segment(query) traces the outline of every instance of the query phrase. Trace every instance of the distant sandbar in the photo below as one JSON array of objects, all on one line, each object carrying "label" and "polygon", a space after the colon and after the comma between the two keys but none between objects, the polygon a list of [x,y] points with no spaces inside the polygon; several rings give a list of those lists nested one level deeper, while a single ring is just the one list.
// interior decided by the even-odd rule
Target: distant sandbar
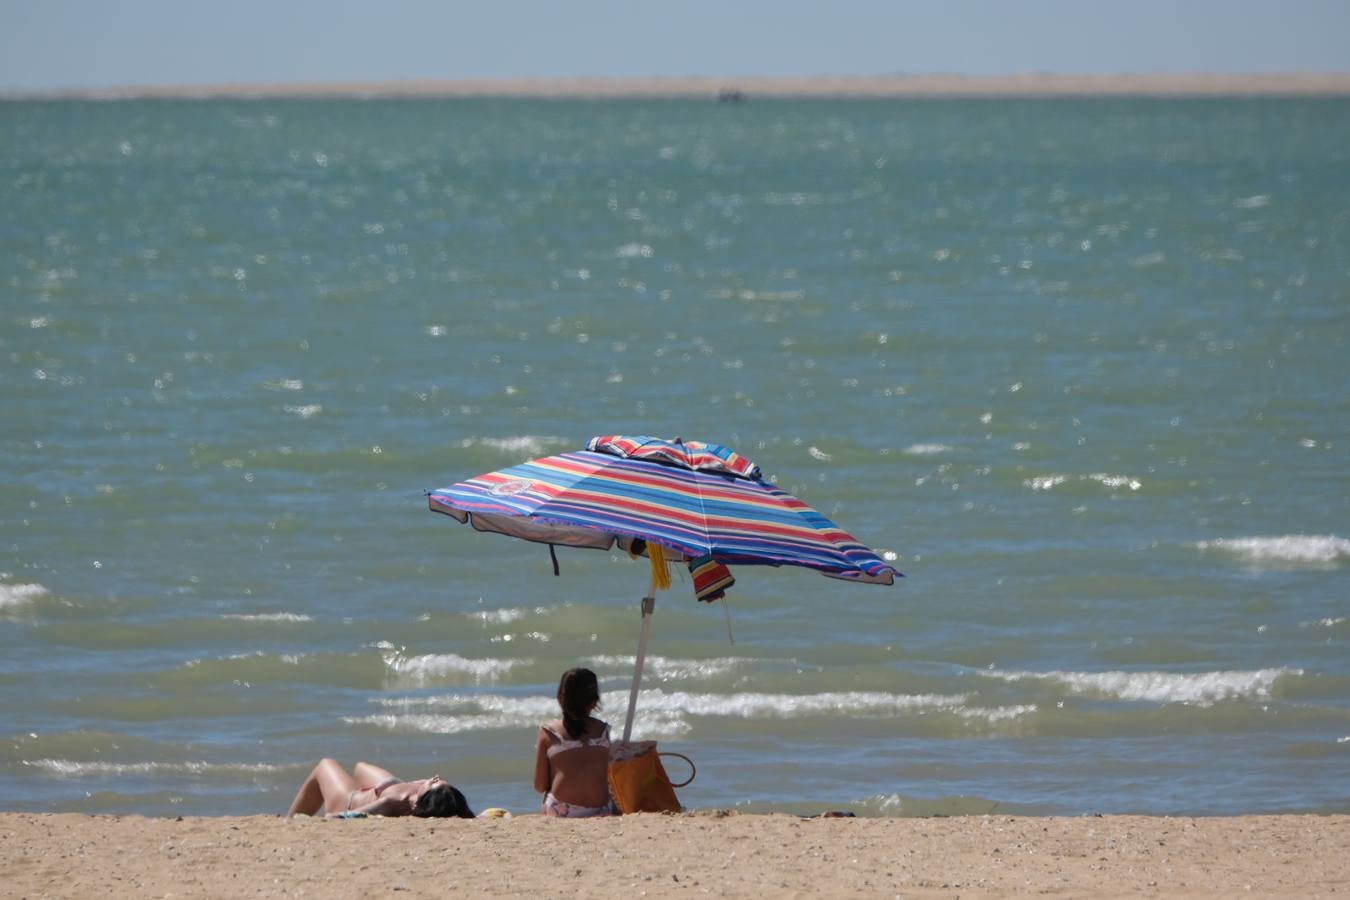
[{"label": "distant sandbar", "polygon": [[0,91],[0,96],[16,99],[249,98],[444,98],[467,97],[567,98],[710,98],[726,100],[751,100],[755,98],[866,98],[1137,97],[1350,96],[1350,72],[1284,72],[1236,74],[1176,74],[1156,73],[1088,75],[1033,73],[992,76],[926,74],[870,76],[764,77],[659,77],[636,79],[577,78],[573,79],[422,80],[352,83],[227,83],[208,85],[169,85],[39,91]]}]

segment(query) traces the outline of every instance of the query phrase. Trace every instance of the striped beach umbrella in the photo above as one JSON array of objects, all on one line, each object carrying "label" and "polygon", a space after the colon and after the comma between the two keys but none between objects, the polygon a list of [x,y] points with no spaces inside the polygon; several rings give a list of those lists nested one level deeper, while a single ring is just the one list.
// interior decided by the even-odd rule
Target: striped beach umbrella
[{"label": "striped beach umbrella", "polygon": [[900,573],[818,511],[762,478],[759,467],[728,448],[715,444],[637,436],[607,435],[590,439],[583,450],[558,454],[491,472],[428,494],[430,509],[476,527],[550,545],[609,549],[615,546],[652,560],[652,586],[642,603],[642,626],[623,740],[629,740],[657,590],[670,586],[664,565],[671,562],[688,564],[697,597],[712,602],[734,583],[728,565],[800,566],[837,579],[890,585]]}]

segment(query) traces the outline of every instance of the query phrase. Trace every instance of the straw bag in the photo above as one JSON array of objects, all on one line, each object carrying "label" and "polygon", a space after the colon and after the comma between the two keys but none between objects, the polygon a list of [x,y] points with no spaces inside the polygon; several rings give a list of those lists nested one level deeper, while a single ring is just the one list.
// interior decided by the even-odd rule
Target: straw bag
[{"label": "straw bag", "polygon": [[[674,791],[674,787],[682,787],[692,782],[696,773],[692,760],[682,754],[666,752],[657,753],[655,741],[616,742],[612,745],[608,773],[608,778],[611,794],[621,814],[640,812],[680,812],[682,808]],[[661,762],[660,756],[678,757],[690,765],[690,777],[681,783],[672,783]]]}]

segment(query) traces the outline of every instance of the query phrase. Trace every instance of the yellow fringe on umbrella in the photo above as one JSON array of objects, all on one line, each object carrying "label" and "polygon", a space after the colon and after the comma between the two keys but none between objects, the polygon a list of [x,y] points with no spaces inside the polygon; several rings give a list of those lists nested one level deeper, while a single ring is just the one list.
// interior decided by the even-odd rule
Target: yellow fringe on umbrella
[{"label": "yellow fringe on umbrella", "polygon": [[658,590],[668,590],[671,585],[671,577],[662,547],[656,543],[648,542],[647,549],[652,571],[652,583]]}]

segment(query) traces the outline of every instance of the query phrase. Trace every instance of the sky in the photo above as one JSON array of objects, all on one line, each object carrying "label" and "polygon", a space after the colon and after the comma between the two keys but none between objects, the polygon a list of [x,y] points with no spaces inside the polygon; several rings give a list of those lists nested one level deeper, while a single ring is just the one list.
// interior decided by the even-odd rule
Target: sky
[{"label": "sky", "polygon": [[474,3],[433,0],[0,0],[0,90],[100,89],[130,86],[441,80],[921,74],[991,75],[1036,72],[1075,74],[1318,71],[1350,71],[1350,0],[776,0],[480,0]]}]

